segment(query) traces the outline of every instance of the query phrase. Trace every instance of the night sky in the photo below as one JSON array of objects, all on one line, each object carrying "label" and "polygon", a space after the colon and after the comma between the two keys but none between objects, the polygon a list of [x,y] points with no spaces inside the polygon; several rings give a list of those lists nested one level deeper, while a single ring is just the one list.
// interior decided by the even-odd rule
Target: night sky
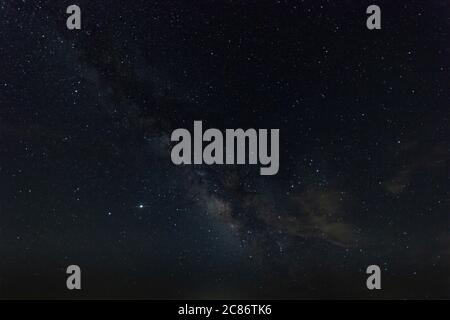
[{"label": "night sky", "polygon": [[[78,1],[0,0],[0,298],[208,298],[265,298],[282,299],[313,298],[450,298],[449,167],[450,2],[446,1],[160,1],[140,0]],[[280,128],[280,169],[277,175],[261,176],[255,165],[174,165],[170,158],[172,131],[180,127],[192,130],[194,120],[201,120],[207,128]],[[73,263],[82,268],[82,291],[66,290],[66,268]],[[71,31],[66,28],[66,7],[75,3],[82,8],[82,30]],[[366,289],[366,267],[372,264],[381,266],[383,290]],[[382,30],[366,29],[366,7],[372,3],[381,6]]]}]

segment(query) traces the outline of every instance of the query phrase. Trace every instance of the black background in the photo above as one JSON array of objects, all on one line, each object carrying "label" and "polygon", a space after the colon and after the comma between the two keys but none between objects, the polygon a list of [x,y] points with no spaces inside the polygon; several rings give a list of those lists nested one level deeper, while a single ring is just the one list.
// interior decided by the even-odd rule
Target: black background
[{"label": "black background", "polygon": [[[382,30],[367,30],[367,1],[77,1],[82,11],[82,31],[67,31],[65,10],[71,1],[0,1],[0,298],[69,298],[286,299],[309,298],[449,298],[449,276],[448,95],[449,73],[449,3],[445,1],[376,1],[382,12]],[[280,172],[274,177],[260,177],[258,166],[174,166],[170,160],[170,133],[180,127],[192,130],[193,120],[202,120],[207,128],[280,128]],[[382,290],[374,292],[365,289],[366,266],[377,263],[382,269]],[[65,268],[72,263],[82,267],[82,292],[67,291]]]}]

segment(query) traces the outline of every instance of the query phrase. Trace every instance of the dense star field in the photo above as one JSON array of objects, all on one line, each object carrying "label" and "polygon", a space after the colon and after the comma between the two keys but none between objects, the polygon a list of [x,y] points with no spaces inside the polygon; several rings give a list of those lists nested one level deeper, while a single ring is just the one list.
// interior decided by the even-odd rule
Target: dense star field
[{"label": "dense star field", "polygon": [[[74,1],[1,0],[0,13],[0,298],[450,298],[449,133],[450,2],[446,1],[376,1],[382,11],[382,30],[366,29],[366,8],[374,1],[156,1],[142,0],[76,1],[82,12],[82,30],[68,30],[66,8]],[[174,165],[170,159],[171,133],[178,128],[192,129],[194,120],[201,120],[206,128],[280,128],[280,165],[278,175],[261,176],[257,165]],[[83,291],[66,290],[66,268],[73,263],[81,267]],[[368,291],[366,268],[374,263],[382,269],[382,290]]]}]

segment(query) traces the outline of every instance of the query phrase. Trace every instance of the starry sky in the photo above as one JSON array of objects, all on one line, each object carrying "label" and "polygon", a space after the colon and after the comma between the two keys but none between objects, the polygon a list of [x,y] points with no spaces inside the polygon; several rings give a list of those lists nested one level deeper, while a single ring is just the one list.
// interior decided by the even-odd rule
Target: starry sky
[{"label": "starry sky", "polygon": [[[450,2],[446,1],[376,1],[382,12],[382,30],[368,31],[366,8],[374,1],[156,1],[142,0],[76,1],[82,12],[82,30],[72,32],[66,28],[66,8],[75,2],[63,0],[0,0],[0,298],[40,298],[253,299],[348,298],[450,298],[449,133]],[[193,120],[202,120],[206,128],[280,128],[280,170],[276,176],[260,176],[258,166],[174,166],[170,160],[171,132],[178,128],[193,129]],[[65,269],[73,263],[82,267],[82,291],[67,291]],[[366,287],[366,267],[372,264],[381,266],[382,290],[369,291]]]}]

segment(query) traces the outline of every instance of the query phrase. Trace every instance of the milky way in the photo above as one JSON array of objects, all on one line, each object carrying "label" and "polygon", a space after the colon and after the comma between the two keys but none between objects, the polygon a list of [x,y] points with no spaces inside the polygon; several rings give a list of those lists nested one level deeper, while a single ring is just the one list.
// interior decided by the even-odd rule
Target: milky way
[{"label": "milky way", "polygon": [[[77,1],[82,10],[82,30],[67,31],[65,10],[69,2],[39,1],[0,1],[0,196],[0,298],[72,297],[65,287],[65,268],[72,263],[82,267],[84,290],[76,297],[165,298],[337,298],[360,297],[405,298],[450,297],[449,198],[448,169],[449,147],[449,4],[445,1],[395,1],[378,1],[383,13],[383,29],[367,31],[365,8],[371,3],[331,1],[202,2],[174,1]],[[280,169],[276,176],[261,176],[256,166],[174,166],[170,159],[172,130],[190,127],[196,119],[213,128],[280,128]],[[383,272],[383,291],[369,292],[365,285],[367,265],[378,264]]]}]

